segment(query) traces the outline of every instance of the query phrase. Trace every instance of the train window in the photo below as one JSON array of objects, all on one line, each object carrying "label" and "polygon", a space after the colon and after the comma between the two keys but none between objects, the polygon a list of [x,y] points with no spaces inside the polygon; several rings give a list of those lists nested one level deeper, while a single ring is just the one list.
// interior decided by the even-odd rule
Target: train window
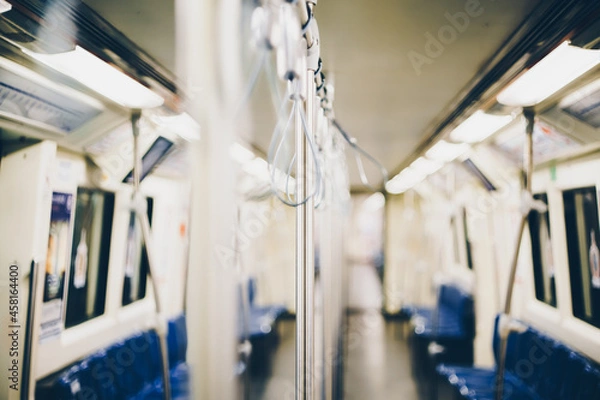
[{"label": "train window", "polygon": [[[528,217],[528,222],[529,226],[532,250],[532,256],[534,276],[535,294],[538,300],[554,307],[557,305],[555,279],[555,269],[552,250],[550,226],[549,216],[549,212],[542,213],[532,210]],[[533,195],[535,199],[548,205],[548,198],[546,193]]]},{"label": "train window", "polygon": [[600,328],[600,251],[598,247],[599,229],[597,196],[596,187],[589,187],[565,191],[563,195],[571,286],[572,306],[574,316]]},{"label": "train window", "polygon": [[111,234],[114,208],[114,194],[92,189],[79,188],[77,192],[73,238],[71,249],[71,257],[65,321],[66,328],[71,327],[103,314],[105,305]]},{"label": "train window", "polygon": [[[129,217],[125,262],[125,268],[122,298],[122,305],[124,306],[144,298],[146,293],[147,274],[149,269],[148,260],[140,224],[133,211]],[[147,212],[149,220],[152,220],[153,199],[148,198]]]}]

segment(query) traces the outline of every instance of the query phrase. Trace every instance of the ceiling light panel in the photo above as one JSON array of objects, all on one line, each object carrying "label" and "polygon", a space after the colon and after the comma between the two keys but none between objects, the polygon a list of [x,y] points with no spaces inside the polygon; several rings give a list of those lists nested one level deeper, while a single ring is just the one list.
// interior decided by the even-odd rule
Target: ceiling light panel
[{"label": "ceiling light panel", "polygon": [[509,115],[492,115],[479,110],[471,116],[451,132],[450,137],[454,142],[474,143],[481,142],[508,124],[513,120],[513,117]]},{"label": "ceiling light panel", "polygon": [[596,66],[600,63],[600,50],[590,50],[572,46],[568,42],[564,42],[510,85],[497,96],[498,102],[505,105],[523,107],[537,105],[564,87]]},{"label": "ceiling light panel", "polygon": [[74,50],[68,52],[55,54],[40,54],[24,49],[23,51],[36,60],[76,80],[105,97],[127,108],[138,109],[144,109],[157,107],[163,105],[164,99],[137,81],[77,45]]}]

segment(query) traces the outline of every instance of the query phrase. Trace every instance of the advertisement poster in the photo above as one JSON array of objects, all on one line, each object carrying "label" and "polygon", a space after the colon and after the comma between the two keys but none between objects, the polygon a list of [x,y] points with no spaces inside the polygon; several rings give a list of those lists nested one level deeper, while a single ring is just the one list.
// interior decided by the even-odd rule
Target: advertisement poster
[{"label": "advertisement poster", "polygon": [[65,276],[69,264],[70,252],[70,223],[72,212],[73,198],[72,194],[55,192],[52,197],[52,205],[50,227],[48,241],[48,248],[45,268],[44,289],[40,340],[44,340],[59,334],[63,328],[62,317]]}]

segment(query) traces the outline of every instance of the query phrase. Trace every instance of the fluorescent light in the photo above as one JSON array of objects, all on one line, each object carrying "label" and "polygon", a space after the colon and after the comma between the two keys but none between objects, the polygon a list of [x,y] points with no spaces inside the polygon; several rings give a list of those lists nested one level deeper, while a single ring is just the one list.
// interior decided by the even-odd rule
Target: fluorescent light
[{"label": "fluorescent light", "polygon": [[405,192],[411,188],[411,187],[404,184],[395,180],[390,180],[386,183],[385,187],[387,192],[391,194],[400,194]]},{"label": "fluorescent light", "polygon": [[11,10],[12,9],[12,5],[6,1],[4,0],[0,0],[0,14]]},{"label": "fluorescent light", "polygon": [[450,137],[455,142],[476,143],[484,140],[512,121],[513,117],[509,115],[495,115],[487,114],[480,110],[471,116],[451,132]]},{"label": "fluorescent light", "polygon": [[423,157],[421,157],[411,163],[410,167],[422,174],[427,175],[432,174],[440,169],[443,165],[443,163],[438,161],[433,160],[429,160]]},{"label": "fluorescent light", "polygon": [[188,113],[183,113],[173,116],[155,116],[151,117],[154,122],[162,128],[164,128],[171,132],[176,134],[189,141],[200,140],[200,126]]},{"label": "fluorescent light", "polygon": [[56,54],[42,54],[23,49],[24,52],[35,59],[60,72],[75,79],[98,93],[127,108],[145,109],[157,107],[163,104],[164,99],[143,85],[77,45],[74,50],[68,52]]},{"label": "fluorescent light", "polygon": [[375,212],[379,210],[385,206],[385,197],[381,192],[376,192],[370,196],[363,202],[362,207],[364,211],[371,212]]},{"label": "fluorescent light", "polygon": [[405,169],[391,180],[386,183],[386,189],[389,193],[394,194],[399,194],[404,192],[410,189],[425,179],[428,176],[424,172],[412,167],[409,167]]},{"label": "fluorescent light", "polygon": [[600,50],[590,50],[568,45],[568,41],[563,43],[504,90],[497,97],[498,102],[511,106],[533,106],[543,101],[600,63]]},{"label": "fluorescent light", "polygon": [[255,157],[254,153],[245,147],[238,143],[233,143],[229,150],[230,157],[240,165],[244,165],[249,162],[253,160]]},{"label": "fluorescent light", "polygon": [[423,157],[420,157],[391,180],[386,183],[386,190],[390,193],[395,194],[399,194],[404,192],[415,186],[422,181],[428,176],[438,171],[444,164],[439,161],[429,160]]},{"label": "fluorescent light", "polygon": [[244,172],[257,178],[260,180],[269,181],[270,179],[269,164],[263,159],[258,157],[246,163],[242,168]]},{"label": "fluorescent light", "polygon": [[432,160],[443,162],[450,162],[452,161],[469,150],[469,145],[464,143],[456,144],[449,143],[443,140],[441,140],[438,142],[426,152],[426,157]]}]

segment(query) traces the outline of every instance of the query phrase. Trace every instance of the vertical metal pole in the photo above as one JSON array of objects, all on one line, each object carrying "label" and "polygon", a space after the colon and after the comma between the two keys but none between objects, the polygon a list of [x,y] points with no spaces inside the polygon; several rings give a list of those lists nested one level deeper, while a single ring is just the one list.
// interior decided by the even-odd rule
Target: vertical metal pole
[{"label": "vertical metal pole", "polygon": [[[307,384],[308,399],[314,399],[315,395],[315,318],[314,310],[315,306],[315,290],[314,235],[314,199],[312,198],[307,202],[306,237],[306,286],[307,306],[306,311],[308,340],[307,341],[307,375],[308,379]],[[306,122],[311,136],[311,140],[314,140],[315,130],[315,117],[314,113],[315,107],[314,102],[316,93],[316,89],[314,75],[314,71],[308,69],[306,78],[307,86],[306,115]],[[305,165],[307,188],[309,194],[314,192],[314,186],[317,182],[313,182],[314,172],[314,164],[313,155],[308,146],[308,142],[305,138],[306,163]]]},{"label": "vertical metal pole", "polygon": [[[161,316],[163,311],[157,284],[156,279],[156,271],[155,258],[153,253],[154,249],[151,240],[151,229],[147,213],[139,211],[136,205],[135,212],[138,219],[139,219],[142,230],[142,237],[145,244],[149,267],[149,276],[153,288],[156,313],[159,319],[157,328],[162,362],[163,396],[163,400],[171,400],[171,395],[169,367],[167,341],[165,328]],[[134,201],[138,201],[139,189],[141,177],[142,163],[140,155],[139,140],[139,123],[141,116],[141,110],[132,110],[131,118],[133,138],[133,156],[134,160],[133,171],[133,197]]]},{"label": "vertical metal pole", "polygon": [[[314,368],[314,261],[313,218],[314,202],[311,198],[296,208],[296,371],[296,400],[309,400],[313,399],[314,390],[313,386]],[[296,117],[296,193],[298,201],[305,198],[313,192],[313,163],[312,156],[301,118],[301,108],[297,106]],[[306,122],[311,136],[314,129],[314,96],[315,92],[314,79],[314,71],[308,70],[307,77]]]},{"label": "vertical metal pole", "polygon": [[[323,396],[323,400],[332,400],[333,390],[333,355],[334,338],[333,334],[334,314],[333,259],[334,250],[332,237],[333,225],[333,212],[332,207],[326,207],[318,213],[322,216],[319,221],[319,238],[320,244],[319,248],[321,292],[322,303],[321,307],[322,311],[321,319],[323,329],[322,333],[323,337],[323,352],[321,355],[321,362],[323,366],[323,383],[322,388]],[[328,124],[324,122],[323,131],[323,137],[328,138]],[[326,119],[321,108],[319,111],[318,118],[323,121]],[[325,160],[324,167],[329,167],[329,159]],[[329,185],[328,178],[324,182]],[[322,177],[325,179],[325,172]],[[329,186],[325,190],[327,193]]]},{"label": "vertical metal pole", "polygon": [[[307,304],[306,297],[306,283],[305,279],[306,263],[306,235],[307,203],[299,205],[296,209],[296,383],[295,387],[296,391],[295,400],[304,400],[306,392],[306,351],[307,347],[306,342],[307,337],[306,332],[306,308]],[[301,115],[300,104],[296,108],[295,122],[296,138],[296,197],[297,201],[304,198],[307,192],[307,186],[305,169],[306,165],[306,141],[304,136]]]},{"label": "vertical metal pole", "polygon": [[[523,111],[527,120],[526,137],[524,153],[524,165],[526,176],[525,191],[530,197],[532,193],[532,186],[531,184],[533,172],[533,143],[534,115],[533,111],[528,109]],[[512,300],[520,250],[520,246],[527,222],[529,213],[522,215],[516,240],[514,255],[512,261],[505,301],[504,311],[504,315],[509,316],[511,312]],[[499,364],[496,379],[496,400],[502,400],[504,388],[503,390],[506,362],[506,355],[508,335],[501,331],[504,329],[499,324],[500,334]]]}]

